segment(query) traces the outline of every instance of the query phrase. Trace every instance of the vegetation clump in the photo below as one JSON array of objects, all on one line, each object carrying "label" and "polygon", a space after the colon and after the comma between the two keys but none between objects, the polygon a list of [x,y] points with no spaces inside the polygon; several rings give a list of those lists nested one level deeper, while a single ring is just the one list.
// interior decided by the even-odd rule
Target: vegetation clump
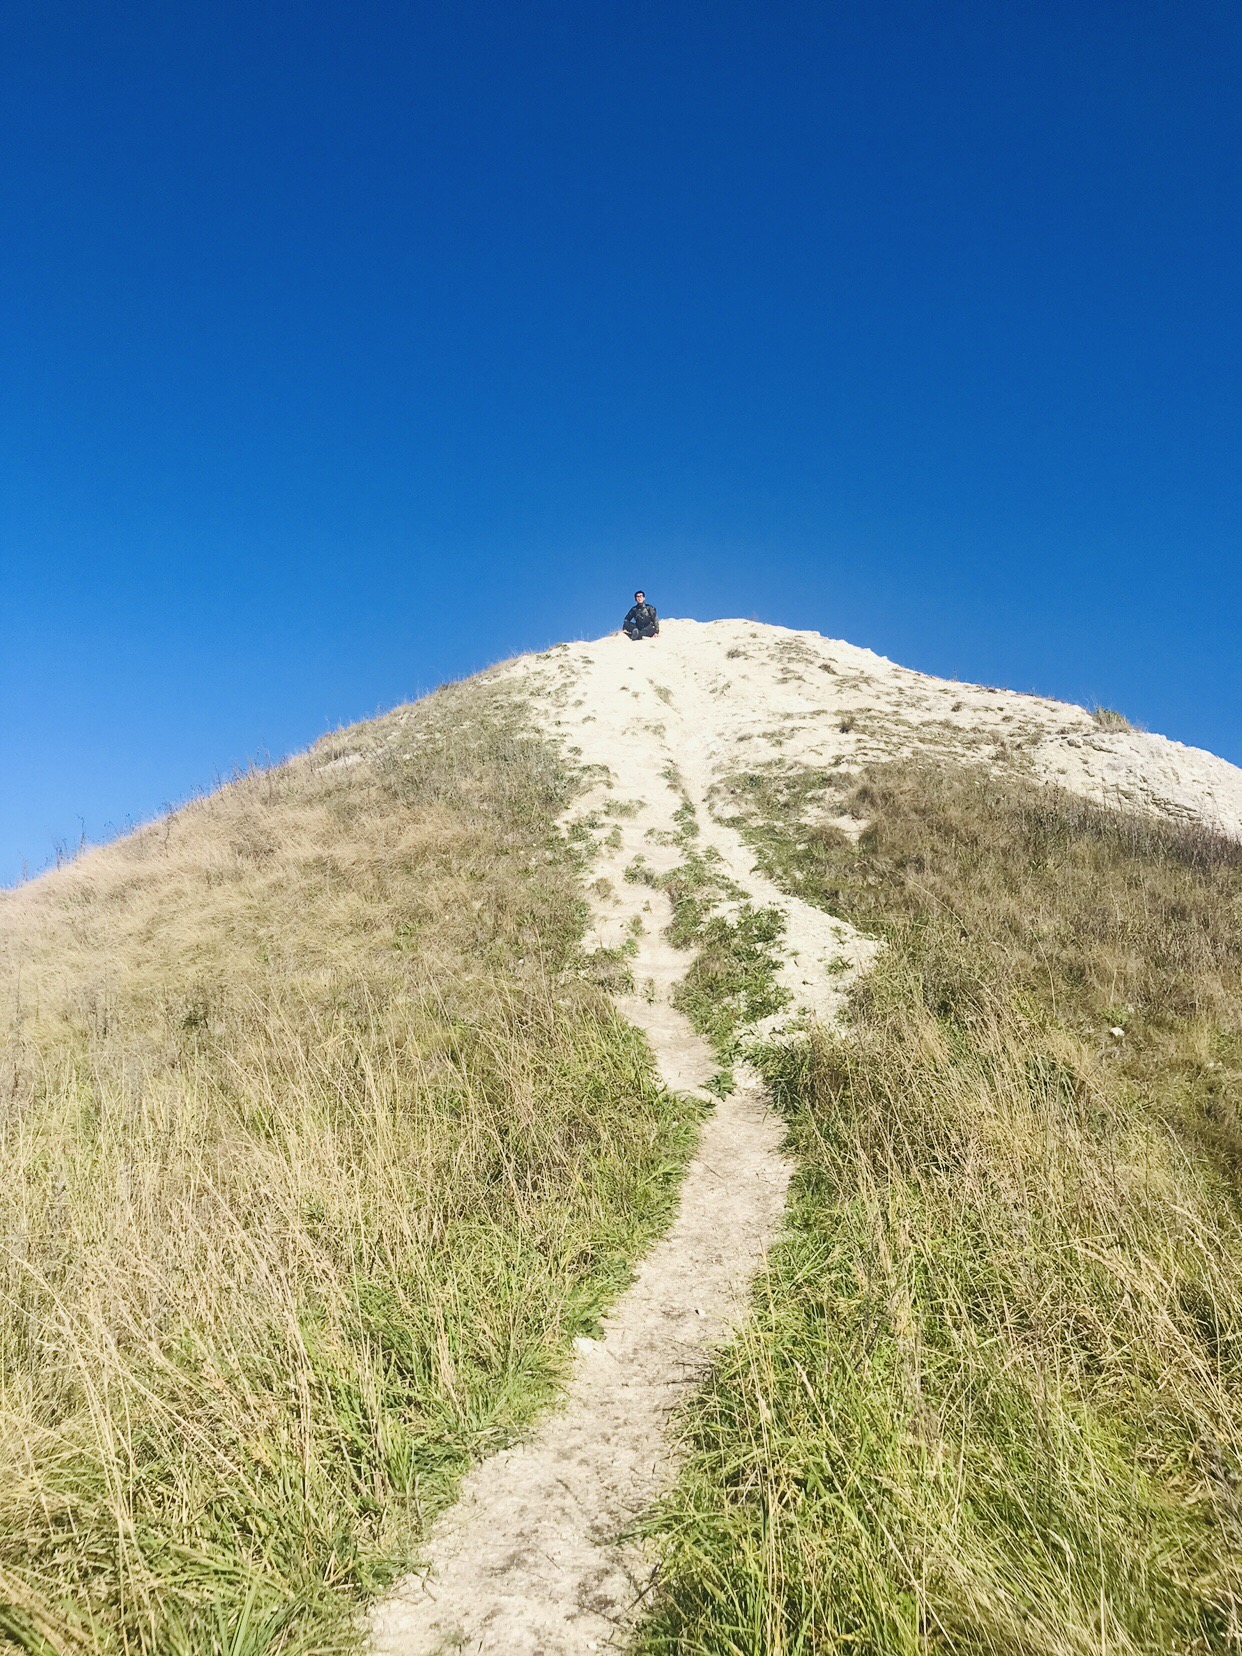
[{"label": "vegetation clump", "polygon": [[839,804],[867,823],[856,846],[834,827],[808,828],[796,776],[750,791],[753,838],[774,878],[886,941],[878,965],[855,991],[850,1024],[771,1058],[769,1071],[798,1161],[788,1232],[757,1292],[751,1317],[684,1420],[689,1465],[654,1528],[665,1551],[662,1595],[642,1643],[647,1652],[1015,1652],[1041,1656],[1237,1650],[1242,1631],[1242,847],[1202,831],[1119,815],[1060,793],[978,771],[904,763],[871,769]]},{"label": "vegetation clump", "polygon": [[574,1335],[594,1332],[599,1311],[670,1211],[694,1127],[688,1109],[656,1085],[645,1043],[616,1016],[581,955],[583,850],[554,827],[578,782],[528,726],[521,705],[487,682],[452,688],[226,789],[0,900],[0,1464],[0,1638],[38,1652],[327,1652],[359,1643],[358,1603],[392,1577],[471,1461],[501,1445],[553,1394]]},{"label": "vegetation clump", "polygon": [[1130,720],[1123,714],[1117,710],[1100,705],[1092,708],[1092,716],[1096,724],[1103,730],[1126,732],[1132,731],[1134,727]]}]

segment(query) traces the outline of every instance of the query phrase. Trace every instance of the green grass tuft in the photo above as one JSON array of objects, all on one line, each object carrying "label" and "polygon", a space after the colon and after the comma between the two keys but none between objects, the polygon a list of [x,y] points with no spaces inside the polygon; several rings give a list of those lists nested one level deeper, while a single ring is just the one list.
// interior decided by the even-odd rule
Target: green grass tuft
[{"label": "green grass tuft", "polygon": [[1091,709],[1092,716],[1096,724],[1102,729],[1109,731],[1131,731],[1135,728],[1131,722],[1125,715],[1114,709],[1098,705]]}]

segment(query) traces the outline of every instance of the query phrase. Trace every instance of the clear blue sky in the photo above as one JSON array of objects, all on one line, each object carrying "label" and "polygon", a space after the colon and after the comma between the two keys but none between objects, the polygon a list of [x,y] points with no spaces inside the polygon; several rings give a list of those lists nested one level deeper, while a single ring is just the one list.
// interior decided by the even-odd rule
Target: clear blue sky
[{"label": "clear blue sky", "polygon": [[548,0],[55,5],[9,0],[0,38],[0,881],[45,864],[57,845],[106,835],[230,771],[507,654],[609,629],[641,584],[667,615],[747,615],[842,636],[925,670],[1117,705],[1144,724],[1242,761],[1242,9],[1232,0],[921,0]]}]

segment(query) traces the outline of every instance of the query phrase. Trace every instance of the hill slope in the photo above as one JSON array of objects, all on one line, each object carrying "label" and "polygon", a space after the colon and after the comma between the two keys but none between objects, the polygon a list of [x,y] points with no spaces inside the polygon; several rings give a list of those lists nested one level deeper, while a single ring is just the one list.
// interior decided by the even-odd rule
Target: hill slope
[{"label": "hill slope", "polygon": [[[413,1556],[425,1565],[374,1613],[373,1636],[388,1649],[586,1650],[623,1636],[660,1650],[1227,1649],[1238,1635],[1241,1262],[1236,1203],[1242,988],[1242,773],[1222,761],[1053,702],[928,679],[844,644],[748,622],[668,622],[659,642],[561,645],[352,730],[0,902],[12,1060],[4,1145],[3,1441],[18,1475],[0,1495],[0,1626],[25,1649],[344,1649],[360,1636],[353,1607]],[[530,1423],[563,1375],[567,1397],[517,1448],[479,1460]],[[436,1520],[473,1459],[463,1501]],[[658,1566],[652,1615],[637,1615]]]},{"label": "hill slope", "polygon": [[29,1650],[182,1652],[353,1648],[357,1599],[380,1588],[417,1526],[447,1499],[469,1461],[506,1440],[552,1394],[571,1339],[594,1329],[599,1308],[666,1218],[693,1136],[693,1112],[657,1090],[647,1053],[581,964],[581,853],[554,826],[577,784],[516,703],[486,685],[462,685],[420,703],[407,758],[386,752],[404,717],[365,727],[375,763],[335,763],[336,741],[270,774],[252,776],[1,900],[4,1044],[0,1251],[0,1630]]}]

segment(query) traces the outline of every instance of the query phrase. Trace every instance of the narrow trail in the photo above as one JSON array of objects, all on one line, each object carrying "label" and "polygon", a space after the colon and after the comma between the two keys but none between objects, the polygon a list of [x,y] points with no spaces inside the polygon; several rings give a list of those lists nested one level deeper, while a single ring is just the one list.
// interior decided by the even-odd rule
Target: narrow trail
[{"label": "narrow trail", "polygon": [[[780,1151],[782,1130],[754,1073],[742,1064],[735,1090],[706,1116],[670,1229],[648,1254],[595,1341],[580,1341],[565,1399],[526,1441],[488,1459],[466,1478],[459,1501],[431,1528],[422,1571],[405,1579],[371,1617],[372,1648],[382,1656],[421,1656],[450,1651],[516,1656],[562,1656],[623,1647],[650,1590],[653,1561],[626,1535],[676,1471],[668,1420],[745,1306],[747,1290],[781,1221],[790,1170]],[[606,767],[612,780],[577,805],[584,815],[612,800],[629,807],[595,867],[594,943],[615,949],[637,934],[633,993],[620,1000],[621,1012],[647,1033],[662,1082],[672,1090],[699,1093],[718,1065],[711,1050],[672,1002],[690,959],[666,939],[671,910],[665,892],[624,877],[638,856],[659,873],[680,862],[676,812],[690,799],[702,840],[717,851],[731,879],[755,902],[782,909],[788,950],[780,969],[795,1011],[831,1017],[852,974],[874,951],[868,939],[780,891],[758,873],[740,836],[709,814],[712,713],[688,674],[670,689],[669,659],[651,648],[606,640],[584,664],[537,659],[516,665],[549,727],[583,762]]]}]

